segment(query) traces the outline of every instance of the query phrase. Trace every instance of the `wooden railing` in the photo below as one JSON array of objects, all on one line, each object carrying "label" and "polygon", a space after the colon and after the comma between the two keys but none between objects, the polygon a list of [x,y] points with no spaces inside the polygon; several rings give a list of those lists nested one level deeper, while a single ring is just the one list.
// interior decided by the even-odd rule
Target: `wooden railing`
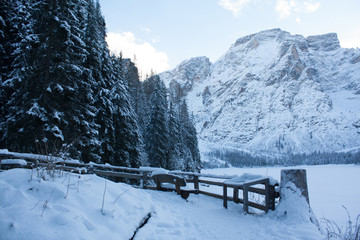
[{"label": "wooden railing", "polygon": [[[271,185],[268,178],[262,178],[255,181],[250,181],[239,183],[232,183],[227,181],[235,176],[221,176],[206,174],[202,174],[190,172],[170,171],[167,173],[184,177],[187,183],[192,183],[195,194],[201,194],[216,198],[223,200],[223,205],[226,209],[228,206],[227,202],[230,201],[243,204],[243,208],[245,212],[249,212],[249,206],[267,212],[275,209],[275,201],[279,194],[276,190],[277,184]],[[120,181],[124,179],[134,180],[133,184],[145,189],[157,189],[152,182],[151,176],[154,169],[148,168],[132,168],[117,166],[113,166],[105,164],[86,163],[80,163],[76,161],[67,161],[60,158],[52,158],[47,156],[30,154],[5,152],[0,152],[0,159],[7,158],[21,158],[29,161],[28,167],[43,167],[56,169],[83,174],[94,174]],[[263,204],[249,200],[249,193],[257,194],[264,197]],[[218,192],[208,191],[214,187],[222,188],[222,194]],[[232,196],[229,196],[228,189],[232,189]],[[240,189],[242,192],[242,198],[238,197]]]},{"label": "wooden railing", "polygon": [[[227,201],[231,201],[243,204],[243,208],[245,212],[249,212],[249,206],[263,211],[268,212],[268,210],[275,210],[275,204],[276,200],[279,196],[277,183],[270,184],[269,178],[260,178],[255,180],[249,181],[245,181],[241,183],[232,183],[228,181],[234,178],[234,176],[221,176],[205,174],[187,173],[174,171],[170,171],[171,174],[179,175],[183,175],[188,183],[194,183],[194,188],[198,193],[223,200],[223,205],[226,209],[228,206]],[[259,202],[249,201],[249,193],[257,194],[264,197],[264,204],[260,204]],[[212,191],[207,191],[199,186],[204,185],[222,187],[222,194],[216,193]],[[229,196],[228,191],[229,187],[233,189],[233,193],[232,196]],[[239,198],[239,190],[242,190],[243,196],[242,198]]]}]

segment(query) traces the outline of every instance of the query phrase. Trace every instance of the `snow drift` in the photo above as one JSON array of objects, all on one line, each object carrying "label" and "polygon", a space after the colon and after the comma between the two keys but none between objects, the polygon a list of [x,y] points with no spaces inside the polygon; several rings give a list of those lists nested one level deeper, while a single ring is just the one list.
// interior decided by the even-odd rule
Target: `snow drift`
[{"label": "snow drift", "polygon": [[[300,201],[297,205],[298,198],[293,197],[280,209],[262,216],[244,214],[241,204],[229,203],[228,209],[223,208],[221,200],[201,195],[193,195],[186,201],[174,193],[137,189],[122,183],[114,183],[107,180],[105,189],[105,179],[92,175],[79,175],[67,173],[51,178],[30,170],[18,169],[0,172],[0,239],[27,239],[130,239],[138,228],[134,239],[256,239],[268,239],[272,240],[287,239],[321,239],[322,235],[314,224],[310,222],[308,207]],[[138,229],[143,220],[148,217],[150,212],[151,216],[142,228]],[[288,214],[282,212],[286,207]]]}]

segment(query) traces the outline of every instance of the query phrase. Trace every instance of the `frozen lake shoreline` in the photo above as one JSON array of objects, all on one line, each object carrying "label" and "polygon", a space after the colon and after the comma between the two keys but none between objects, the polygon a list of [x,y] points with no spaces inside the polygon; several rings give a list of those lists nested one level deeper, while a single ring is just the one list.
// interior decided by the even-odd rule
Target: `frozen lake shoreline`
[{"label": "frozen lake shoreline", "polygon": [[338,224],[343,225],[347,220],[347,214],[343,206],[347,208],[353,221],[360,213],[360,189],[358,185],[360,181],[360,165],[317,165],[315,166],[303,166],[281,167],[238,168],[229,168],[207,169],[202,170],[202,173],[228,175],[239,175],[246,173],[258,174],[272,177],[280,181],[280,173],[282,169],[307,169],[307,175],[308,185],[310,200],[310,204],[317,217],[320,221],[323,218],[334,220]]}]

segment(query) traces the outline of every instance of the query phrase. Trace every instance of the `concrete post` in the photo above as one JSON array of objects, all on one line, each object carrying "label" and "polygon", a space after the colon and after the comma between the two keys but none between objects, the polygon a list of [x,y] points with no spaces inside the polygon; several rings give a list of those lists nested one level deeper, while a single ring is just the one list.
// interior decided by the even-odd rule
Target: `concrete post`
[{"label": "concrete post", "polygon": [[309,204],[309,198],[307,182],[306,170],[304,169],[283,169],[285,170],[281,170],[281,177],[280,188],[282,189],[288,182],[292,182],[301,192],[301,193],[306,199]]}]

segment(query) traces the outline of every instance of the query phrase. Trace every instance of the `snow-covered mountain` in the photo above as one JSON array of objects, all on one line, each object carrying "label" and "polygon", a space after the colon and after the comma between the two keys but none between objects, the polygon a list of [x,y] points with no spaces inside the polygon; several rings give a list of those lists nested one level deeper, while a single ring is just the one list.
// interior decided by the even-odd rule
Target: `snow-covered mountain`
[{"label": "snow-covered mountain", "polygon": [[194,58],[183,62],[173,70],[159,74],[161,78],[170,88],[173,95],[175,90],[187,98],[190,110],[194,113],[201,149],[207,151],[214,147],[220,147],[248,151],[252,153],[275,154],[345,151],[360,148],[360,49],[349,49],[341,48],[336,33],[305,37],[288,33],[279,29],[272,29],[243,37],[237,40],[224,55],[212,65],[207,57]]}]

